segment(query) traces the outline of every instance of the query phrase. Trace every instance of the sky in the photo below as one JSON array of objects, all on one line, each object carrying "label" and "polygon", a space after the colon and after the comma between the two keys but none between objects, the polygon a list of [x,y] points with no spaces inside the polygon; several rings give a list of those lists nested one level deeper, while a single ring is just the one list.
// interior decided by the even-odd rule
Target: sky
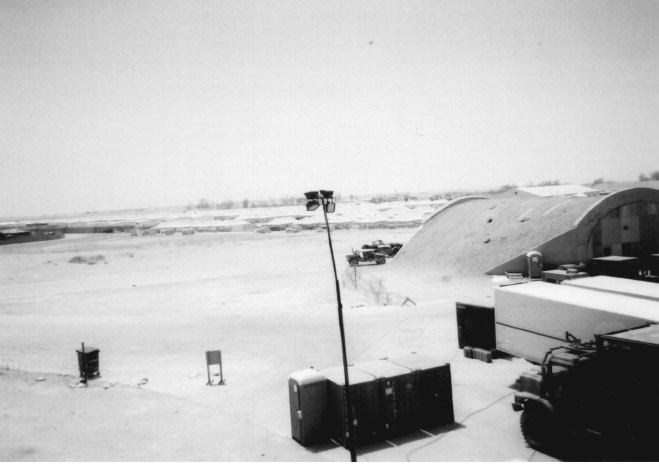
[{"label": "sky", "polygon": [[0,216],[83,212],[196,203],[203,198],[212,201],[280,198],[322,188],[352,195],[495,188],[505,184],[527,185],[548,180],[585,184],[598,178],[630,182],[643,173],[659,170],[659,1],[553,0],[517,0],[237,1],[1,0],[0,11]]}]

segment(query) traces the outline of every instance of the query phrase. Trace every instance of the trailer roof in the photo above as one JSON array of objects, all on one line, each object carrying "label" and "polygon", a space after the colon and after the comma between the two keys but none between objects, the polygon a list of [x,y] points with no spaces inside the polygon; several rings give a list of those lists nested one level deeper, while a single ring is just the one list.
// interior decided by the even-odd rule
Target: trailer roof
[{"label": "trailer roof", "polygon": [[659,285],[656,283],[607,276],[603,276],[588,277],[565,281],[561,285],[591,289],[603,292],[607,292],[635,297],[650,300],[659,301]]},{"label": "trailer roof", "polygon": [[659,347],[659,325],[651,325],[646,327],[629,330],[607,335],[602,336],[603,338],[608,339],[624,341]]},{"label": "trailer roof", "polygon": [[560,285],[537,281],[517,285],[495,288],[495,313],[497,295],[502,293],[524,295],[556,302],[561,302],[569,305],[578,306],[639,318],[651,322],[659,322],[659,302],[639,298],[572,286]]}]

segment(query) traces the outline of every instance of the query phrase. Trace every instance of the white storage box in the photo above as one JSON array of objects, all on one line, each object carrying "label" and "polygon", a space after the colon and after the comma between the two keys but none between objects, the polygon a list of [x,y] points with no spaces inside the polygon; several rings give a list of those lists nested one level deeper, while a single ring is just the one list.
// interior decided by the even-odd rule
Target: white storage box
[{"label": "white storage box", "polygon": [[584,342],[594,340],[595,334],[602,334],[637,327],[647,323],[659,323],[659,302],[650,301],[632,297],[563,285],[558,285],[541,282],[530,282],[524,284],[495,288],[495,321],[497,350],[512,355],[524,358],[532,362],[541,363],[549,350],[567,343],[567,333]]}]

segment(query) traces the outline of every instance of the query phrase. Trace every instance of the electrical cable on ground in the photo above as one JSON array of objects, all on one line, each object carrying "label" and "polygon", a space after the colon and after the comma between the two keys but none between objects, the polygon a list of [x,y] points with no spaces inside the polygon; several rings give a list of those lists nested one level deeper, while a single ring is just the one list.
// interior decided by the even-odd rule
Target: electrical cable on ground
[{"label": "electrical cable on ground", "polygon": [[[515,392],[511,392],[499,398],[490,404],[484,407],[469,414],[457,423],[463,423],[476,414],[481,413],[487,410],[500,402],[506,398],[511,396],[515,394]],[[405,456],[405,460],[409,462],[410,460],[410,456],[414,454],[420,450],[438,442],[446,436],[451,431],[447,431],[427,443],[416,448],[411,451]]]}]

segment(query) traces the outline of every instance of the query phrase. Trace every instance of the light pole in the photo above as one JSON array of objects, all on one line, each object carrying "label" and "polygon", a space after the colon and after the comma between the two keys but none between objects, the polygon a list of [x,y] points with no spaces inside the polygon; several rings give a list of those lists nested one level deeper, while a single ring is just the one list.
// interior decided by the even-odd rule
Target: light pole
[{"label": "light pole", "polygon": [[352,463],[357,461],[356,451],[354,441],[354,422],[350,392],[347,357],[343,319],[342,304],[341,300],[339,283],[336,268],[327,213],[334,213],[336,205],[333,199],[333,191],[319,190],[321,191],[311,191],[304,194],[307,200],[306,207],[307,211],[313,211],[322,205],[323,213],[326,226],[329,246],[335,280],[335,286],[337,299],[339,324],[341,341],[344,373],[345,382],[344,387],[344,416],[346,423],[346,441],[350,454]]}]

